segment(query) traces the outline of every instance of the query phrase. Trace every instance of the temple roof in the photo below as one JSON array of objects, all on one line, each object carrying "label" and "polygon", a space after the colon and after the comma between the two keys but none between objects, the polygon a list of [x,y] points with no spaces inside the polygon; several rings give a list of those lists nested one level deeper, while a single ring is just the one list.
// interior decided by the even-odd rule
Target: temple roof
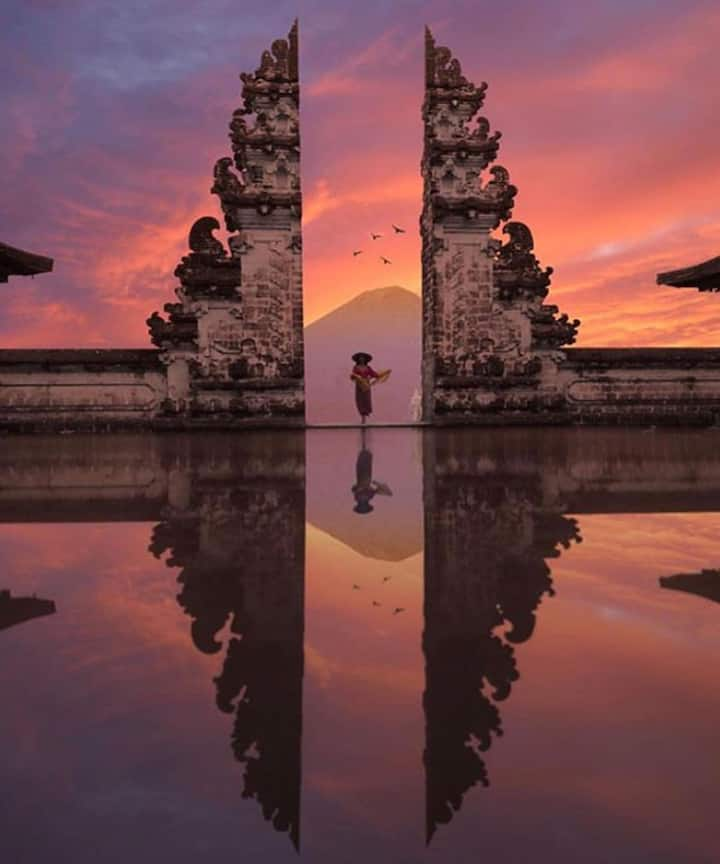
[{"label": "temple roof", "polygon": [[720,255],[696,265],[676,270],[659,273],[656,278],[657,284],[662,284],[674,287],[694,287],[701,291],[720,291]]},{"label": "temple roof", "polygon": [[712,601],[720,603],[720,570],[714,569],[705,569],[699,572],[673,575],[668,577],[660,577],[659,582],[662,588],[666,588],[694,594]]},{"label": "temple roof", "polygon": [[0,242],[0,282],[7,282],[10,275],[33,275],[52,271],[54,259],[32,253],[5,244]]},{"label": "temple roof", "polygon": [[11,597],[9,590],[1,590],[0,595],[0,630],[40,617],[55,613],[56,609],[54,602],[33,597]]}]

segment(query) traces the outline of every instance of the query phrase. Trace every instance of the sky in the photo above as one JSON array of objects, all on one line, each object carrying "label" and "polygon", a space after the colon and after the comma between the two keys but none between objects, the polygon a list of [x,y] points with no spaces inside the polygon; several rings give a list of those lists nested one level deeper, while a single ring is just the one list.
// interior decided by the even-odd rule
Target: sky
[{"label": "sky", "polygon": [[[226,125],[241,102],[239,73],[256,69],[261,53],[299,17],[305,319],[307,324],[363,291],[393,284],[420,293],[421,123],[424,24],[460,58],[466,77],[489,84],[483,112],[502,136],[499,158],[519,190],[512,217],[530,225],[541,265],[555,268],[549,302],[582,321],[578,346],[720,345],[720,300],[713,295],[656,286],[655,274],[720,255],[720,118],[715,107],[720,85],[720,6],[713,0],[625,0],[478,2],[474,0],[316,0],[260,2],[165,0],[5,0],[0,11],[0,241],[55,258],[55,272],[32,279],[15,278],[1,288],[0,344],[6,347],[112,347],[149,345],[145,318],[175,299],[173,269],[187,249],[187,233],[196,217],[221,214],[216,197],[209,194],[214,161],[230,152]],[[393,221],[408,233],[393,236]],[[371,242],[370,230],[386,235]]]}]

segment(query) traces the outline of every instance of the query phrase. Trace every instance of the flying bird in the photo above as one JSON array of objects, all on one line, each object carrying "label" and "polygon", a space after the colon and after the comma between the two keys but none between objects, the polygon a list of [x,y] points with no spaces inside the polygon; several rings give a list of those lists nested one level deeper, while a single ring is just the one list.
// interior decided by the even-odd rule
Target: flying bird
[{"label": "flying bird", "polygon": [[373,240],[375,240],[381,238],[383,235],[380,233],[372,233],[372,231],[370,235]]},{"label": "flying bird", "polygon": [[388,577],[384,577],[382,581],[384,583],[388,581],[393,577],[389,576],[386,576]]},{"label": "flying bird", "polygon": [[362,254],[363,250],[354,250],[352,253],[354,257],[360,254]]},{"label": "flying bird", "polygon": [[405,609],[401,607],[396,607],[393,612],[393,615],[395,615],[405,611]]},{"label": "flying bird", "polygon": [[380,256],[380,260],[381,260],[386,264],[391,264],[392,262],[390,260],[383,256]]},{"label": "flying bird", "polygon": [[354,585],[352,586],[354,590],[360,590],[360,586],[356,584],[352,584]]},{"label": "flying bird", "polygon": [[396,234],[406,233],[405,229],[402,228],[394,224],[392,224],[392,228],[393,228]]},{"label": "flying bird", "polygon": [[373,599],[372,604],[373,606],[377,607],[381,606],[381,603],[378,602],[374,600]]}]

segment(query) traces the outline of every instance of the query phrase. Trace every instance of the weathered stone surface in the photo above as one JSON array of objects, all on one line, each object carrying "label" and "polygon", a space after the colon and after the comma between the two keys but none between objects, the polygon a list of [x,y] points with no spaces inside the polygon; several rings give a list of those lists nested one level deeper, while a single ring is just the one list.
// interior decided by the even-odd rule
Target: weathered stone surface
[{"label": "weathered stone surface", "polygon": [[569,349],[565,351],[565,359],[558,367],[557,386],[565,401],[560,411],[568,422],[602,424],[678,425],[717,425],[720,421],[720,349],[700,348],[644,348],[640,349]]},{"label": "weathered stone surface", "polygon": [[[497,156],[500,134],[489,135],[489,121],[476,116],[484,101],[487,84],[476,87],[462,73],[460,65],[447,48],[436,46],[429,29],[426,33],[426,90],[423,111],[425,138],[422,165],[424,193],[421,221],[423,278],[423,415],[426,422],[444,425],[471,424],[716,424],[720,422],[720,349],[568,349],[575,341],[580,322],[560,313],[558,307],[546,302],[553,268],[541,268],[535,254],[531,230],[521,222],[507,221],[502,229],[504,241],[490,234],[511,215],[517,190],[510,184],[507,170],[495,165],[483,181],[483,173]],[[658,275],[658,282],[715,290],[719,258],[693,268]]]},{"label": "weathered stone surface", "polygon": [[0,429],[29,429],[48,426],[67,428],[87,427],[100,429],[118,425],[148,425],[160,410],[167,393],[166,375],[158,351],[143,349],[6,349],[0,351]]},{"label": "weathered stone surface", "polygon": [[[229,236],[226,247],[214,234],[221,224],[211,215],[197,220],[189,233],[189,252],[177,266],[177,299],[146,319],[155,351],[0,351],[0,428],[106,428],[127,425],[178,427],[303,425],[305,419],[299,114],[298,35],[297,21],[286,38],[274,41],[253,73],[242,73],[242,106],[234,111],[230,124],[231,154],[215,161],[212,194],[217,194]],[[571,349],[580,324],[546,301],[553,269],[537,262],[531,229],[511,217],[517,192],[505,168],[495,163],[501,137],[480,114],[488,84],[473,85],[447,47],[438,46],[426,30],[422,235],[423,311],[423,418],[438,425],[468,424],[657,423],[717,424],[720,420],[720,349]],[[657,275],[660,283],[717,290],[718,257],[696,266]],[[0,274],[44,272],[52,267],[52,260],[0,244]]]},{"label": "weathered stone surface", "polygon": [[[253,75],[243,74],[243,107],[234,113],[230,131],[234,156],[217,160],[212,192],[218,195],[228,229],[233,232],[226,247],[213,233],[221,226],[212,215],[196,220],[189,233],[189,251],[177,266],[177,301],[164,304],[164,314],[154,311],[147,320],[151,340],[158,350],[83,350],[0,352],[0,428],[26,429],[44,427],[103,429],[127,425],[186,427],[274,425],[294,426],[304,424],[304,372],[301,215],[299,168],[299,130],[298,32],[296,22],[286,40],[276,40]],[[30,273],[51,269],[53,261],[0,245],[0,277],[7,272]]]},{"label": "weathered stone surface", "polygon": [[304,364],[302,286],[301,200],[299,172],[299,120],[298,31],[296,22],[286,40],[276,40],[253,74],[243,73],[243,106],[235,111],[229,128],[234,157],[221,157],[215,164],[212,192],[218,196],[230,236],[228,251],[212,233],[221,226],[212,216],[195,221],[189,236],[190,253],[183,258],[175,272],[181,283],[176,292],[180,303],[166,305],[167,322],[156,312],[147,320],[153,342],[161,348],[168,371],[168,397],[164,405],[164,415],[191,422],[247,423],[257,421],[293,425],[304,423]]},{"label": "weathered stone surface", "polygon": [[511,215],[517,189],[511,184],[508,171],[499,164],[487,169],[497,156],[500,133],[491,134],[488,119],[478,116],[488,85],[477,87],[462,75],[460,64],[447,48],[436,46],[430,30],[426,30],[426,87],[423,115],[425,135],[422,165],[424,192],[421,221],[423,280],[423,415],[426,422],[472,422],[494,415],[525,411],[536,405],[553,406],[559,399],[552,379],[561,356],[557,349],[574,341],[579,323],[559,314],[556,306],[544,304],[553,268],[541,269],[534,254],[532,233],[524,224],[514,221],[504,225],[505,244],[490,234]]}]

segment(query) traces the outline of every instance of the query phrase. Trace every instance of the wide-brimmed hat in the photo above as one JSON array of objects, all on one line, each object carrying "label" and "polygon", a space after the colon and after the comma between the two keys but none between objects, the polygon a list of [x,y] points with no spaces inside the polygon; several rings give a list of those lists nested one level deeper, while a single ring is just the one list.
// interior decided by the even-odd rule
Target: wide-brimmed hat
[{"label": "wide-brimmed hat", "polygon": [[366,352],[358,352],[352,355],[352,360],[356,363],[362,363],[360,362],[368,363],[372,361],[372,355]]}]

